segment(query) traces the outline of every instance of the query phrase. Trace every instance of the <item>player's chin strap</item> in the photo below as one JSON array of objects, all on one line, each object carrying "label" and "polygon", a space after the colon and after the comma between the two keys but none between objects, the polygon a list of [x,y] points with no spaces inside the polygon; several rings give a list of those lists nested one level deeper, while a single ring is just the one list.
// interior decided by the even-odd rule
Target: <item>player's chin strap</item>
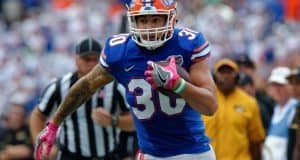
[{"label": "player's chin strap", "polygon": [[[158,64],[151,61],[148,62],[148,68],[145,72],[146,80],[150,83],[153,88],[162,87],[166,89],[180,91],[183,90],[178,88],[179,87],[184,89],[185,87],[185,81],[183,81],[180,79],[182,79],[177,72],[175,58],[172,56],[167,66],[162,66]],[[180,81],[179,85],[177,85],[179,81],[180,80]]]}]

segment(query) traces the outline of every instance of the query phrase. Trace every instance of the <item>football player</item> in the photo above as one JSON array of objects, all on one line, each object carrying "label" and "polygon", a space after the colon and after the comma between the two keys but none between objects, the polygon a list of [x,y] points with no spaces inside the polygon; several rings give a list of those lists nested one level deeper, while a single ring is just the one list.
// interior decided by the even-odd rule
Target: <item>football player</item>
[{"label": "football player", "polygon": [[[50,120],[47,126],[40,134],[37,140],[38,144],[35,150],[35,154],[37,158],[42,154],[48,153],[54,141],[58,127],[68,114],[74,111],[84,100],[91,96],[96,89],[112,81],[114,78],[126,88],[126,96],[127,100],[130,105],[139,142],[140,152],[137,156],[138,160],[147,159],[166,159],[170,160],[181,159],[189,160],[194,159],[215,160],[214,152],[209,143],[209,138],[205,136],[205,131],[200,114],[209,115],[213,115],[217,109],[217,103],[215,93],[215,86],[208,65],[208,58],[210,54],[210,45],[201,33],[186,28],[182,29],[178,29],[174,28],[176,21],[176,2],[172,0],[133,0],[127,5],[130,34],[125,34],[115,35],[107,39],[104,50],[101,56],[99,64],[86,76],[82,78],[71,88],[69,93],[60,105],[58,110]],[[176,65],[180,65],[189,72],[190,81],[184,80],[176,70]],[[164,95],[157,88],[163,88],[173,92],[181,96]],[[169,61],[168,65],[158,65],[157,61]]]}]

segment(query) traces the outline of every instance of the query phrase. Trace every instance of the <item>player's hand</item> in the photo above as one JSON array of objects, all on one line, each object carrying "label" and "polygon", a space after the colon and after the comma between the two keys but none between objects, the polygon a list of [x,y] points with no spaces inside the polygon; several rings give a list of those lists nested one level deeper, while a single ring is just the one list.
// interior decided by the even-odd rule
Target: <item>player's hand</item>
[{"label": "player's hand", "polygon": [[36,142],[35,147],[34,156],[36,160],[41,160],[44,156],[48,156],[51,150],[52,146],[54,143],[58,129],[59,126],[55,125],[54,123],[48,122],[46,128],[43,129],[38,136]]},{"label": "player's hand", "polygon": [[176,58],[172,57],[171,58],[168,65],[164,66],[158,64],[154,62],[150,61],[147,62],[148,66],[148,68],[145,72],[146,80],[151,84],[153,88],[162,87],[166,89],[168,89],[173,90],[176,86],[181,78],[177,72],[176,68],[176,64],[175,59]]},{"label": "player's hand", "polygon": [[104,127],[110,126],[112,122],[111,119],[112,119],[112,115],[107,111],[103,108],[98,107],[98,108],[93,109],[92,112],[92,118],[95,122]]}]

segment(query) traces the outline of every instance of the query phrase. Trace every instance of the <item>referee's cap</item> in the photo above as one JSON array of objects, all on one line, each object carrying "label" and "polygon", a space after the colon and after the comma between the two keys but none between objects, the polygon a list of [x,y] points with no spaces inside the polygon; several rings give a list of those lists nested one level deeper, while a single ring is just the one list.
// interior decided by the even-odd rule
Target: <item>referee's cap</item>
[{"label": "referee's cap", "polygon": [[88,55],[95,54],[100,55],[102,48],[101,44],[96,40],[90,37],[88,38],[87,38],[83,40],[76,45],[76,52],[75,50],[76,54],[77,54],[83,57]]}]

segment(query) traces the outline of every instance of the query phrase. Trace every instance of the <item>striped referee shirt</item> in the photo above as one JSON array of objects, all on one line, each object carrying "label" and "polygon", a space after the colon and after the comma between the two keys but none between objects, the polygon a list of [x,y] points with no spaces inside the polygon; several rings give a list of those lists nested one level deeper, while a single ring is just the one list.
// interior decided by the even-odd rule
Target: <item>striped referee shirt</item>
[{"label": "striped referee shirt", "polygon": [[[126,103],[123,98],[126,90],[120,85],[116,85],[116,83],[111,83],[94,93],[91,98],[81,105],[77,110],[67,117],[60,127],[57,141],[61,149],[79,155],[87,157],[101,157],[106,155],[116,147],[118,140],[119,129],[108,127],[102,127],[91,119],[91,115],[92,109],[99,107],[104,107],[105,109],[113,114],[118,114],[122,112],[127,112],[129,111]],[[38,108],[45,116],[49,117],[55,111],[62,100],[66,95],[69,89],[78,79],[78,78],[76,73],[69,73],[60,78],[57,79],[50,83],[44,91],[39,102]]]}]

